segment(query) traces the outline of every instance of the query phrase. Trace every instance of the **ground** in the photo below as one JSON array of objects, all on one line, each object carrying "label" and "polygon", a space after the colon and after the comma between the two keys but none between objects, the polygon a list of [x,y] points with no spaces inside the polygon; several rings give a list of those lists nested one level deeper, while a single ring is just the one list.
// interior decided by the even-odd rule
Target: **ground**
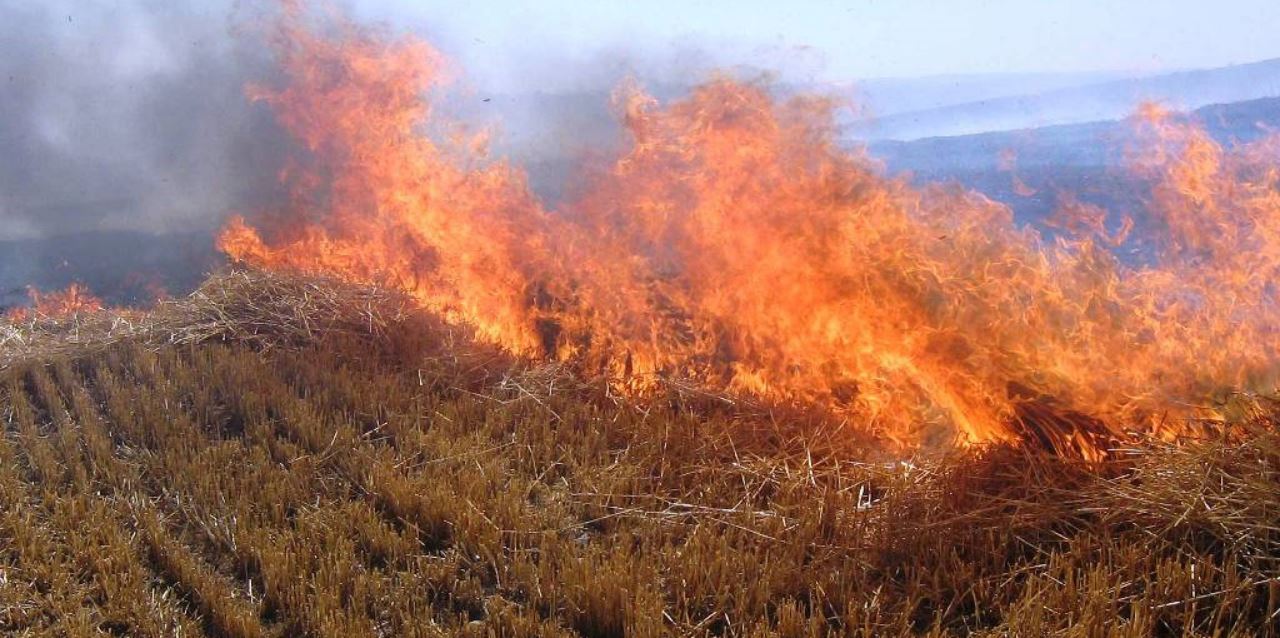
[{"label": "ground", "polygon": [[[555,368],[523,363],[469,342],[456,330],[412,311],[386,318],[361,305],[344,323],[335,309],[313,308],[319,288],[290,288],[293,297],[250,277],[215,291],[141,330],[92,320],[55,330],[64,348],[31,336],[0,362],[0,630],[13,635],[407,636],[1274,635],[1280,612],[1280,444],[1267,414],[1256,414],[1236,436],[1175,445],[1146,443],[1089,464],[1011,445],[900,458],[840,421],[679,387],[638,401]],[[299,299],[295,315],[277,311]]]}]

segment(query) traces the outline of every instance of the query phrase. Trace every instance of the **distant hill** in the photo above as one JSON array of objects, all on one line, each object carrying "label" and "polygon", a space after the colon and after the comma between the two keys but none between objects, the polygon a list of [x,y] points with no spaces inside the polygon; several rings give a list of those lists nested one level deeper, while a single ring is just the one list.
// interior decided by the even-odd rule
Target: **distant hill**
[{"label": "distant hill", "polygon": [[[1120,168],[1123,148],[1132,135],[1130,125],[1121,119],[949,137],[939,137],[908,141],[882,141],[869,144],[869,153],[884,163],[888,173],[910,173],[917,183],[952,181],[1010,205],[1020,220],[1034,223],[1053,210],[1061,193],[1069,193],[1113,211],[1134,211],[1142,208],[1131,182]],[[1280,98],[1265,98],[1234,103],[1203,106],[1188,116],[1201,123],[1214,138],[1225,144],[1250,141],[1280,127]]]},{"label": "distant hill", "polygon": [[[1104,121],[981,133],[974,135],[924,138],[920,140],[902,141],[889,140],[870,143],[868,150],[894,172],[901,170],[927,174],[942,173],[959,169],[1000,169],[1001,155],[1010,152],[1015,156],[1018,167],[1069,167],[1073,165],[1115,165],[1120,144],[1130,138],[1130,124],[1121,118]],[[1255,140],[1271,129],[1280,128],[1280,97],[1263,97],[1261,99],[1210,105],[1192,111],[1188,116],[1202,124],[1213,137],[1224,143]]]},{"label": "distant hill", "polygon": [[944,107],[1003,98],[1042,93],[1139,77],[1141,73],[1116,72],[1035,73],[1006,73],[939,75],[911,78],[871,78],[857,80],[848,87],[853,95],[856,107],[867,116],[881,118],[906,113],[922,112]]},{"label": "distant hill", "polygon": [[[891,170],[909,170],[920,174],[959,169],[996,169],[1002,152],[1013,151],[1018,166],[1069,166],[1114,164],[1116,146],[1130,135],[1130,126],[1122,119],[1109,120],[944,137],[935,137],[906,141],[889,140],[872,142],[869,147],[873,154],[886,162]],[[1253,140],[1265,133],[1268,128],[1280,127],[1280,97],[1204,106],[1192,112],[1191,117],[1204,125],[1211,135],[1224,142]]]},{"label": "distant hill", "polygon": [[871,140],[891,139],[908,140],[929,137],[963,135],[987,131],[1020,129],[1053,125],[1117,119],[1131,113],[1136,105],[1144,101],[1159,101],[1180,109],[1195,109],[1209,104],[1237,102],[1259,98],[1280,96],[1280,58],[1247,64],[1143,77],[1121,79],[1092,84],[979,100],[929,109],[850,121],[846,129],[850,136]]}]

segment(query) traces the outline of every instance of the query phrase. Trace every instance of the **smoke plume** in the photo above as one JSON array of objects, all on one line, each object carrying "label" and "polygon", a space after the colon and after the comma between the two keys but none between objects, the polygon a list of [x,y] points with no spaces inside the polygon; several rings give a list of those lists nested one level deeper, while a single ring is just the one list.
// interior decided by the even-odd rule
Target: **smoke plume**
[{"label": "smoke plume", "polygon": [[242,209],[262,200],[272,189],[283,141],[268,111],[244,99],[245,81],[269,72],[269,56],[237,32],[246,10],[226,0],[180,3],[150,0],[107,2],[0,0],[0,95],[0,208],[0,239],[22,239],[100,230],[185,231],[215,227],[228,210]]}]

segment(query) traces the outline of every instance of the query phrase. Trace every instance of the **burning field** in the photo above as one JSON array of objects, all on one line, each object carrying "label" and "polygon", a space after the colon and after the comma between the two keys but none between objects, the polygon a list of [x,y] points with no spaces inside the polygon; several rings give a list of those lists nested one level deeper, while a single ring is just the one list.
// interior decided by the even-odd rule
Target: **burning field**
[{"label": "burning field", "polygon": [[1280,622],[1280,442],[1276,385],[1280,366],[1280,136],[1223,146],[1193,119],[1146,104],[1132,117],[1127,179],[1143,193],[1141,208],[1109,211],[1070,197],[1042,226],[1017,223],[1009,206],[953,184],[918,185],[839,140],[837,100],[719,76],[665,103],[631,81],[615,90],[613,105],[627,138],[619,151],[583,157],[559,202],[537,197],[521,167],[487,153],[487,136],[444,118],[431,103],[452,68],[427,42],[288,4],[270,33],[279,73],[247,92],[271,110],[297,147],[280,178],[289,195],[282,207],[231,217],[216,240],[231,264],[189,295],[144,310],[107,308],[84,288],[32,295],[35,303],[0,322],[0,540],[0,628],[19,635],[821,636],[826,635],[1273,635]]},{"label": "burning field", "polygon": [[[1132,433],[1174,439],[1223,421],[1222,400],[1274,388],[1277,365],[1276,275],[1280,272],[1280,206],[1275,137],[1226,151],[1192,123],[1177,122],[1157,106],[1145,106],[1133,120],[1141,143],[1131,150],[1131,170],[1150,192],[1146,209],[1114,215],[1083,203],[1064,207],[1050,220],[1052,236],[1015,223],[1008,207],[952,186],[915,187],[882,173],[870,158],[837,145],[832,100],[811,96],[777,97],[765,86],[717,78],[665,106],[625,83],[614,98],[630,139],[619,158],[584,164],[563,205],[550,210],[532,195],[519,168],[484,155],[484,141],[434,119],[425,92],[436,84],[445,64],[425,43],[344,23],[322,30],[294,12],[276,34],[283,82],[253,89],[307,151],[286,169],[291,204],[256,226],[235,218],[218,241],[231,259],[263,268],[322,274],[404,290],[428,310],[517,356],[556,361],[589,376],[604,376],[622,392],[643,394],[661,378],[682,378],[705,388],[821,407],[906,447],[941,438],[973,443],[1017,440],[1040,424],[1022,423],[1023,405],[1077,415],[1075,431],[1054,437],[1053,446],[1096,458],[1103,440]],[[1137,223],[1145,230],[1143,252],[1128,262],[1120,258]],[[453,133],[442,141],[424,132],[434,128]]]},{"label": "burning field", "polygon": [[1172,444],[1146,439],[1090,463],[1012,442],[972,446],[934,457],[890,455],[881,441],[852,423],[793,406],[768,405],[678,382],[655,383],[643,399],[621,394],[606,380],[587,380],[557,364],[532,365],[451,325],[398,291],[244,270],[214,277],[191,296],[143,313],[104,313],[38,321],[8,330],[0,387],[6,436],[0,443],[1,624],[7,632],[57,635],[424,636],[1266,635],[1279,614],[1280,443],[1272,410],[1241,411],[1230,422],[1234,435]]}]

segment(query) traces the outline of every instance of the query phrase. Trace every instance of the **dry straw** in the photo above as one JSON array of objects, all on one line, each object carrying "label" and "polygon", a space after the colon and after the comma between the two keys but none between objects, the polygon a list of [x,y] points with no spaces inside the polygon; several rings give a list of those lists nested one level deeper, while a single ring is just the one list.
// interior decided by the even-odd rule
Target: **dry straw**
[{"label": "dry straw", "polygon": [[[7,326],[0,363],[0,496],[0,537],[16,541],[0,550],[0,626],[19,634],[254,635],[596,636],[1059,635],[1275,635],[1280,622],[1280,445],[1273,408],[1238,411],[1236,435],[1180,444],[1133,440],[1093,463],[1044,452],[1044,446],[993,446],[905,460],[883,458],[851,424],[780,406],[757,405],[674,382],[645,400],[621,399],[604,384],[553,366],[516,365],[421,314],[394,292],[305,277],[236,270],[215,276],[192,295],[145,312],[109,312]],[[1045,423],[1083,419],[1036,403],[1023,417]]]},{"label": "dry straw", "polygon": [[289,344],[310,343],[335,333],[373,335],[384,334],[389,326],[405,321],[412,305],[402,295],[381,287],[353,285],[331,279],[257,270],[236,269],[213,275],[188,297],[163,301],[150,311],[110,310],[56,317],[36,316],[21,322],[0,323],[0,370],[21,362],[56,356],[86,353],[127,341],[154,347],[199,343],[212,340],[236,341],[268,348]]}]

